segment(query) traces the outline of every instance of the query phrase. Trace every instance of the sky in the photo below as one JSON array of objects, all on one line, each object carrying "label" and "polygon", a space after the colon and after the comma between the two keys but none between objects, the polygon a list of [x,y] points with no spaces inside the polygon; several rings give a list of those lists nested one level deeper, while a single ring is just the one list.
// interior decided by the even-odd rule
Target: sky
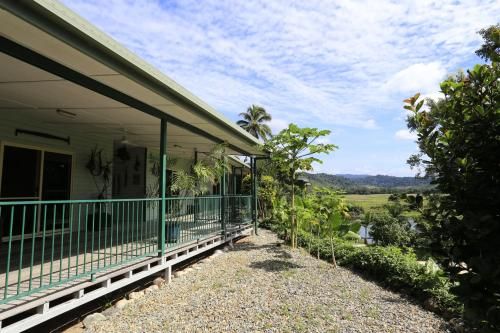
[{"label": "sky", "polygon": [[498,22],[500,7],[498,1],[480,0],[459,1],[313,0],[204,0],[155,1],[151,0],[64,0],[63,3],[235,122],[251,103],[263,106],[272,116],[271,128],[276,133],[292,122],[300,126],[331,130],[331,134],[322,141],[338,145],[339,149],[327,156],[320,156],[324,163],[315,167],[315,172],[407,176],[415,175],[406,163],[407,158],[417,151],[414,134],[407,131],[402,100],[419,92],[428,97],[439,97],[439,83],[448,75],[482,62],[473,52],[482,44],[477,31]]}]

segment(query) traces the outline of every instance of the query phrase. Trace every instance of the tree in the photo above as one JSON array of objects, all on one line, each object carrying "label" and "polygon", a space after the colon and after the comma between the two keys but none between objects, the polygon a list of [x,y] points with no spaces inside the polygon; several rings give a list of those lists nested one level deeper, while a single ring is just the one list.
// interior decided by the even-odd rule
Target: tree
[{"label": "tree", "polygon": [[397,218],[387,212],[378,212],[371,215],[371,227],[369,232],[371,236],[377,244],[385,246],[391,245],[400,247],[409,246],[412,239],[412,234],[411,227],[407,220],[403,218]]},{"label": "tree", "polygon": [[[444,265],[455,280],[460,283],[456,291],[462,298],[465,308],[465,318],[472,323],[487,323],[484,329],[500,329],[500,250],[498,239],[500,231],[500,103],[498,46],[491,47],[489,40],[477,53],[493,62],[489,64],[477,65],[471,70],[449,78],[441,83],[441,90],[445,97],[437,102],[429,101],[427,110],[423,108],[424,101],[420,99],[418,94],[406,100],[405,108],[411,112],[407,121],[409,129],[417,133],[420,153],[410,159],[411,166],[423,166],[424,171],[434,178],[438,188],[444,195],[436,196],[430,206],[432,210],[426,212],[426,217],[432,222],[433,248],[438,250]],[[491,36],[490,29],[484,30],[483,36]],[[498,25],[493,32],[498,37]]]},{"label": "tree", "polygon": [[335,268],[337,266],[336,261],[334,247],[334,238],[342,238],[359,239],[358,233],[361,226],[361,222],[353,222],[349,221],[348,207],[345,203],[339,192],[334,191],[326,188],[321,188],[316,191],[316,202],[315,213],[318,217],[323,235],[329,239],[332,256],[332,263]]},{"label": "tree", "polygon": [[272,120],[271,116],[263,107],[255,105],[250,106],[246,112],[240,113],[240,115],[243,119],[237,121],[237,124],[248,132],[252,135],[265,141],[272,135],[271,130],[269,126],[264,122],[268,122]]},{"label": "tree", "polygon": [[297,247],[297,233],[298,227],[295,212],[295,188],[299,171],[309,171],[313,169],[312,162],[323,163],[315,156],[322,153],[329,153],[338,147],[336,145],[323,143],[314,143],[320,138],[330,134],[330,130],[319,130],[316,128],[300,128],[294,124],[289,124],[288,128],[284,129],[278,134],[274,136],[264,144],[264,149],[270,153],[271,163],[273,163],[277,171],[281,174],[280,178],[287,182],[291,187],[291,198],[290,202],[291,206],[291,213],[290,234],[291,244],[293,248]]},{"label": "tree", "polygon": [[496,25],[488,27],[490,28],[480,30],[479,34],[483,37],[484,43],[476,52],[477,55],[485,60],[489,60],[493,61],[498,62],[500,61],[500,24],[496,24]]}]

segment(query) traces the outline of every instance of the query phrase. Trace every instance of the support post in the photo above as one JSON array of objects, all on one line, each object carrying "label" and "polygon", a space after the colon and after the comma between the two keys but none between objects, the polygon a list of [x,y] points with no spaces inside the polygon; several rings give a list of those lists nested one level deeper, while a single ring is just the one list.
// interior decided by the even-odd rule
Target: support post
[{"label": "support post", "polygon": [[221,178],[220,187],[221,203],[220,207],[221,207],[221,225],[223,232],[224,239],[225,241],[226,235],[226,213],[225,215],[226,209],[226,169],[224,168],[222,177]]},{"label": "support post", "polygon": [[[195,225],[197,225],[198,219],[200,212],[200,201],[195,194],[193,201],[194,201],[194,221]],[[194,150],[194,164],[195,166],[198,162],[198,152],[196,148]],[[198,183],[196,179],[196,188],[198,185]]]},{"label": "support post", "polygon": [[166,283],[171,283],[172,279],[172,267],[170,264],[164,271],[164,279]]},{"label": "support post", "polygon": [[166,222],[165,218],[166,212],[166,170],[167,154],[166,156],[167,148],[167,121],[163,118],[161,119],[160,134],[160,177],[159,182],[160,190],[159,188],[160,200],[158,228],[158,249],[160,256],[165,256],[165,236]]},{"label": "support post", "polygon": [[257,193],[257,160],[254,156],[251,159],[251,164],[252,194],[252,211],[254,227],[254,231],[255,235],[258,235],[258,227],[257,229],[258,223],[258,214]]},{"label": "support post", "polygon": [[232,176],[232,194],[234,195],[238,194],[236,192],[237,187],[236,180],[236,166],[235,168],[233,165],[231,174]]}]

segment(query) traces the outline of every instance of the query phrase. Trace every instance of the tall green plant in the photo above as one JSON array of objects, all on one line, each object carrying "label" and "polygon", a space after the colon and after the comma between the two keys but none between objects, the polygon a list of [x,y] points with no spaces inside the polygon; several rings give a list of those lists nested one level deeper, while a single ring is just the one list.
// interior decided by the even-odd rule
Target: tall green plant
[{"label": "tall green plant", "polygon": [[318,216],[321,223],[323,236],[329,239],[331,249],[332,261],[335,268],[337,266],[336,262],[334,246],[335,238],[343,238],[353,233],[357,235],[361,227],[361,222],[351,222],[349,219],[348,208],[345,202],[339,193],[325,188],[323,188],[316,191],[317,211]]},{"label": "tall green plant", "polygon": [[319,138],[324,137],[330,134],[330,130],[319,130],[316,128],[301,128],[294,124],[289,124],[288,128],[283,130],[265,143],[264,149],[270,153],[271,161],[282,177],[281,178],[290,185],[291,198],[290,202],[291,208],[290,238],[292,247],[297,247],[297,234],[298,226],[296,218],[295,205],[295,188],[299,171],[309,171],[313,169],[312,165],[314,162],[321,163],[323,162],[315,156],[322,153],[329,153],[338,147],[336,145],[323,143],[315,143]]},{"label": "tall green plant", "polygon": [[417,133],[420,153],[409,160],[412,166],[423,166],[423,171],[434,178],[439,189],[444,195],[433,198],[437,202],[431,203],[432,210],[426,214],[436,232],[432,232],[434,248],[444,260],[444,265],[460,285],[456,290],[463,299],[465,306],[465,317],[472,323],[487,329],[500,330],[500,249],[498,243],[500,232],[500,83],[500,66],[498,62],[498,26],[497,29],[497,40],[481,49],[480,55],[492,60],[491,64],[477,65],[466,73],[451,77],[441,83],[441,90],[445,97],[437,102],[429,101],[427,109],[423,108],[424,102],[418,94],[406,100],[405,108],[411,112],[408,121],[409,128]]},{"label": "tall green plant", "polygon": [[210,152],[206,154],[205,158],[199,160],[192,166],[190,171],[181,170],[176,172],[173,178],[172,187],[171,185],[172,191],[178,191],[183,195],[190,195],[194,196],[206,193],[211,185],[218,181],[228,167],[227,157],[225,153],[225,144],[220,144],[213,147]]}]

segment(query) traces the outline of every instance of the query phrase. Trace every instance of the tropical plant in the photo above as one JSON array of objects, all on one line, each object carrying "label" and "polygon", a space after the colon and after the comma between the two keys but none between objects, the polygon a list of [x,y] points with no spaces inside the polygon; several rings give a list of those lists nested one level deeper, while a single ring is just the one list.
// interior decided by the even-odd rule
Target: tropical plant
[{"label": "tropical plant", "polygon": [[223,175],[228,168],[227,157],[225,153],[225,144],[217,144],[205,156],[205,158],[199,160],[192,166],[190,172],[182,170],[177,171],[174,176],[171,187],[172,191],[178,191],[181,195],[186,196],[190,195],[193,196],[200,195],[207,192],[210,186],[218,181]]},{"label": "tropical plant", "polygon": [[499,165],[500,139],[500,66],[498,62],[498,25],[493,35],[496,40],[496,46],[489,45],[489,39],[478,52],[488,60],[492,60],[491,64],[476,65],[465,73],[447,79],[441,83],[441,90],[444,95],[444,99],[428,102],[428,109],[423,108],[424,103],[419,94],[405,100],[405,108],[411,112],[408,121],[409,128],[417,133],[420,153],[410,158],[409,162],[414,166],[423,166],[423,171],[434,177],[439,190],[444,194],[435,198],[426,216],[432,224],[434,249],[439,250],[438,257],[443,258],[443,267],[447,268],[459,285],[456,291],[461,296],[465,306],[465,317],[469,322],[486,330],[500,330],[500,261],[498,239],[500,232],[500,169]]},{"label": "tropical plant", "polygon": [[298,225],[296,220],[295,203],[295,187],[299,171],[311,171],[313,162],[322,163],[322,161],[315,156],[322,153],[329,153],[338,147],[334,145],[325,143],[314,143],[320,138],[330,134],[330,130],[319,130],[316,128],[301,128],[294,124],[289,124],[289,126],[273,137],[264,144],[264,150],[270,153],[271,162],[274,166],[283,181],[290,184],[290,214],[291,218],[290,225],[290,236],[291,244],[293,248],[297,247],[297,235]]},{"label": "tropical plant", "polygon": [[[315,215],[315,203],[314,196],[310,195],[305,195],[302,197],[297,197],[296,206],[296,212],[298,221],[300,221],[300,226],[302,230],[304,230],[312,235],[314,234],[314,230],[320,231],[320,224],[318,218],[316,213]],[[311,254],[311,244],[309,241],[308,248],[309,254]]]},{"label": "tropical plant", "polygon": [[[160,157],[158,153],[150,152],[148,155],[148,163],[150,166],[149,171],[152,176],[153,181],[148,183],[146,187],[146,198],[158,198],[160,195],[160,177],[161,173],[160,164]],[[177,159],[167,154],[166,164],[166,168],[170,169],[174,168],[177,162]],[[166,194],[169,195],[169,193]]]},{"label": "tropical plant", "polygon": [[276,180],[272,176],[268,175],[261,175],[259,182],[258,198],[259,202],[259,207],[261,207],[261,212],[260,214],[264,220],[268,218],[267,212],[272,211],[272,207],[274,198],[278,195],[278,184]]},{"label": "tropical plant", "polygon": [[335,268],[337,266],[334,247],[334,240],[337,238],[344,238],[346,237],[352,240],[354,238],[353,234],[357,235],[360,229],[361,225],[359,222],[351,222],[349,219],[348,208],[343,199],[338,192],[325,188],[316,190],[316,203],[317,212],[322,228],[322,235],[328,239],[330,243],[332,262]]},{"label": "tropical plant", "polygon": [[287,239],[288,234],[287,232],[289,228],[289,211],[287,202],[285,198],[281,196],[277,196],[273,198],[272,207],[272,218],[277,226],[278,226],[278,230],[282,231],[285,235],[285,239]]},{"label": "tropical plant", "polygon": [[272,136],[270,127],[265,123],[272,120],[271,116],[262,106],[253,105],[248,107],[247,111],[239,114],[243,119],[237,121],[237,124],[248,132],[252,135],[265,141]]}]

